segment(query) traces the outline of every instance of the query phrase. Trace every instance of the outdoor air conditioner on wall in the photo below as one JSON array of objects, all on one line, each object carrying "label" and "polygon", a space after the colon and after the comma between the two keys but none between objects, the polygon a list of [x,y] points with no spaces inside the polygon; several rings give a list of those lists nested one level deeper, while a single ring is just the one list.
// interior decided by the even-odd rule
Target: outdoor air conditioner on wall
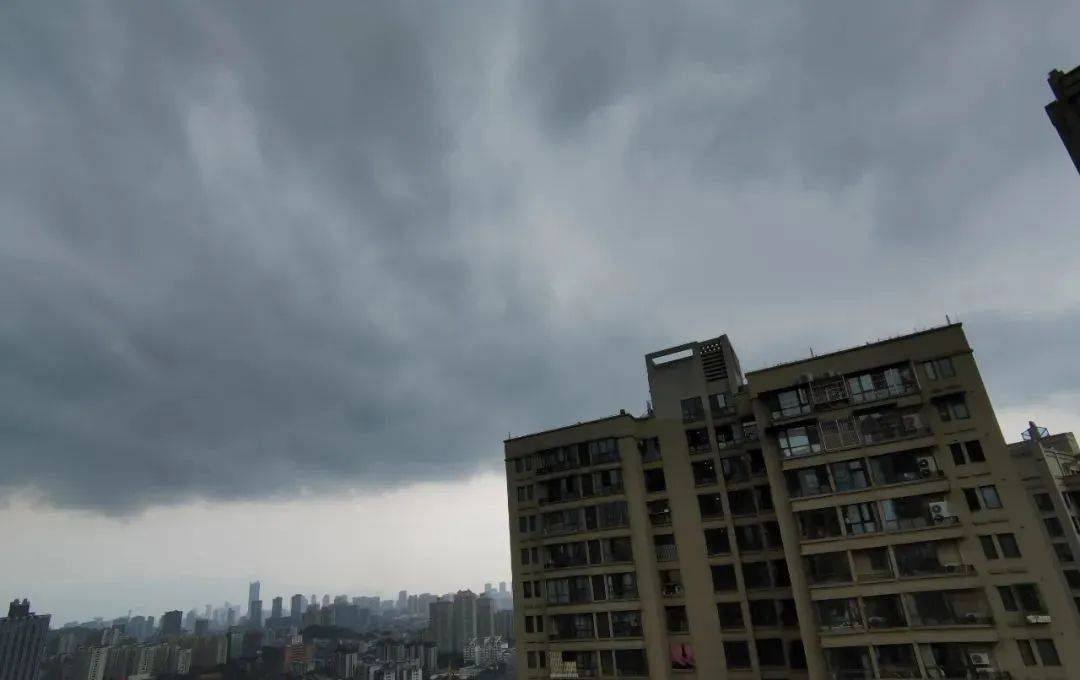
[{"label": "outdoor air conditioner on wall", "polygon": [[929,477],[933,475],[937,468],[936,461],[933,456],[921,456],[916,459],[920,477]]},{"label": "outdoor air conditioner on wall", "polygon": [[970,652],[968,655],[968,659],[971,665],[975,667],[987,667],[991,665],[991,661],[990,654],[986,652]]},{"label": "outdoor air conditioner on wall", "polygon": [[949,505],[947,501],[929,502],[929,509],[931,517],[934,523],[942,523],[946,518],[955,517],[955,513],[950,510]]}]

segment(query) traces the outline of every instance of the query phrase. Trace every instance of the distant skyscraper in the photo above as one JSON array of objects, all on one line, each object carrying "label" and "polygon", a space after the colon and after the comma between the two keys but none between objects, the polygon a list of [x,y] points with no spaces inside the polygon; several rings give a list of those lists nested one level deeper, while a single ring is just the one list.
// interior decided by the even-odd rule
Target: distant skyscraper
[{"label": "distant skyscraper", "polygon": [[1048,82],[1056,99],[1045,106],[1047,114],[1060,136],[1078,172],[1080,172],[1080,66],[1067,73],[1057,70],[1051,71],[1048,77]]},{"label": "distant skyscraper", "polygon": [[88,660],[86,680],[104,680],[106,669],[111,648],[110,646],[104,646],[102,647],[93,647],[88,650]]},{"label": "distant skyscraper", "polygon": [[180,635],[182,628],[182,621],[183,613],[177,609],[164,613],[161,619],[161,633],[166,636],[175,635]]},{"label": "distant skyscraper", "polygon": [[489,593],[493,591],[493,584],[490,582],[485,582],[484,587],[484,594]]},{"label": "distant skyscraper", "polygon": [[299,626],[302,621],[304,606],[304,597],[300,594],[295,594],[291,597],[290,606],[290,617],[291,621],[294,626]]},{"label": "distant skyscraper", "polygon": [[272,599],[272,605],[271,618],[277,620],[282,618],[283,612],[283,598],[279,596]]},{"label": "distant skyscraper", "polygon": [[499,590],[500,594],[507,594],[507,582],[503,581],[502,580],[499,584]]},{"label": "distant skyscraper", "polygon": [[461,590],[455,596],[453,605],[453,644],[455,653],[462,651],[468,641],[476,636],[476,596],[471,590]]},{"label": "distant skyscraper", "polygon": [[30,610],[30,602],[24,598],[22,601],[14,600],[10,604],[7,618],[0,618],[0,680],[33,680],[37,675],[39,666],[44,650],[51,615],[35,615]]},{"label": "distant skyscraper", "polygon": [[403,611],[407,609],[408,594],[406,590],[401,590],[398,594],[397,605],[397,609]]},{"label": "distant skyscraper", "polygon": [[476,637],[489,637],[494,635],[494,623],[495,601],[486,594],[479,597],[475,600],[475,609],[476,623],[475,625]]},{"label": "distant skyscraper", "polygon": [[249,582],[249,589],[248,606],[250,607],[252,602],[261,599],[260,594],[261,582],[259,581]]},{"label": "distant skyscraper", "polygon": [[322,599],[322,605],[325,607],[329,606],[330,602],[330,597],[328,594],[324,594],[323,598]]},{"label": "distant skyscraper", "polygon": [[430,602],[429,613],[429,628],[439,654],[448,654],[454,652],[453,641],[453,602],[439,598],[436,602]]},{"label": "distant skyscraper", "polygon": [[211,604],[206,604],[205,607],[204,617],[208,620],[212,620],[212,613],[213,609]]},{"label": "distant skyscraper", "polygon": [[249,604],[248,618],[247,623],[250,628],[262,628],[262,600],[254,600]]},{"label": "distant skyscraper", "polygon": [[207,619],[199,618],[195,620],[194,631],[195,635],[200,636],[204,636],[208,634],[209,630],[209,620]]}]

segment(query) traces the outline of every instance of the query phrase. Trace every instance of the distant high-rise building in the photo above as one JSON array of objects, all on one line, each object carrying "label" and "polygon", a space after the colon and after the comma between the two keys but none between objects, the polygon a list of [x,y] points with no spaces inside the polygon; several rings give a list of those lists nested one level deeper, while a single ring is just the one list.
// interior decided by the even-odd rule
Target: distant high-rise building
[{"label": "distant high-rise building", "polygon": [[405,611],[407,607],[408,594],[406,590],[402,590],[398,592],[397,607],[398,610]]},{"label": "distant high-rise building", "polygon": [[209,630],[209,619],[197,618],[194,625],[194,634],[198,636],[204,636],[208,634]]},{"label": "distant high-rise building", "polygon": [[261,628],[263,623],[262,619],[263,615],[262,604],[262,600],[255,600],[250,603],[247,620],[247,624],[249,628]]},{"label": "distant high-rise building", "polygon": [[494,630],[495,601],[486,594],[475,599],[475,614],[476,618],[475,629],[475,637],[482,638],[486,638],[495,635]]},{"label": "distant high-rise building", "polygon": [[436,645],[439,654],[448,654],[454,652],[453,627],[453,602],[440,598],[429,605],[429,628],[432,640]]},{"label": "distant high-rise building", "polygon": [[283,598],[279,596],[273,598],[272,603],[271,618],[277,620],[281,619],[283,614]]},{"label": "distant high-rise building", "polygon": [[455,595],[453,605],[453,644],[455,652],[461,652],[469,640],[476,637],[476,595],[470,590],[461,590]]},{"label": "distant high-rise building", "polygon": [[322,599],[322,606],[326,607],[330,605],[331,599],[330,601],[330,597],[328,594],[324,594],[323,598]]},{"label": "distant high-rise building", "polygon": [[182,631],[182,621],[183,613],[177,609],[164,613],[161,619],[161,634],[165,636],[171,636],[180,635]]},{"label": "distant high-rise building", "polygon": [[507,582],[505,581],[500,581],[499,584],[499,590],[500,594],[507,594]]},{"label": "distant high-rise building", "polygon": [[249,608],[251,603],[257,600],[261,600],[260,595],[261,582],[259,581],[249,582],[249,595],[248,600]]},{"label": "distant high-rise building", "polygon": [[491,582],[485,582],[483,591],[485,594],[490,593],[494,590],[493,585]]},{"label": "distant high-rise building", "polygon": [[226,629],[231,628],[236,625],[236,609],[232,607],[228,607],[226,611],[225,618],[225,625]]},{"label": "distant high-rise building", "polygon": [[1046,105],[1045,109],[1052,123],[1057,130],[1078,172],[1080,172],[1080,66],[1067,73],[1055,69],[1049,73],[1048,82],[1055,96],[1055,100]]},{"label": "distant high-rise building", "polygon": [[299,626],[302,621],[304,610],[304,597],[300,594],[295,594],[291,597],[290,604],[290,617],[291,621],[294,626]]},{"label": "distant high-rise building", "polygon": [[44,651],[51,615],[36,615],[30,611],[30,603],[25,597],[22,601],[14,600],[10,603],[7,617],[0,619],[0,680],[34,680],[37,676],[39,665]]},{"label": "distant high-rise building", "polygon": [[205,604],[204,617],[208,620],[212,620],[212,613],[213,609],[211,604]]},{"label": "distant high-rise building", "polygon": [[88,660],[86,680],[104,680],[110,652],[111,646],[102,646],[100,647],[92,647],[87,652],[87,656]]}]

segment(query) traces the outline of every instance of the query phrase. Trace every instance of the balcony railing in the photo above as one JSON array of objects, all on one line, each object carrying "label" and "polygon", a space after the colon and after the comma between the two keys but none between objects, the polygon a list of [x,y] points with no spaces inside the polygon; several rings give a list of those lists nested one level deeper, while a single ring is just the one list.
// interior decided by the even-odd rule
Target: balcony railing
[{"label": "balcony railing", "polygon": [[930,434],[930,428],[925,425],[911,425],[899,419],[895,421],[878,421],[872,429],[860,424],[859,430],[864,445],[878,444]]},{"label": "balcony railing", "polygon": [[910,626],[915,627],[958,626],[978,625],[983,626],[993,624],[994,620],[991,614],[980,612],[956,614],[924,614],[914,613],[911,617]]},{"label": "balcony railing", "polygon": [[887,399],[897,398],[918,392],[919,388],[917,382],[913,381],[905,381],[899,384],[887,385],[878,388],[850,393],[850,400],[852,404],[862,404]]},{"label": "balcony railing", "polygon": [[585,530],[585,526],[580,524],[574,525],[561,525],[563,524],[544,527],[542,533],[546,536],[553,536],[574,533]]},{"label": "balcony railing", "polygon": [[1011,680],[1012,676],[1008,671],[993,670],[987,667],[979,667],[975,669],[965,666],[951,666],[947,667],[937,666],[926,666],[927,678],[934,680]]},{"label": "balcony railing", "polygon": [[683,585],[678,583],[666,583],[661,585],[661,595],[664,597],[677,597],[683,595],[684,593]]},{"label": "balcony railing", "polygon": [[911,564],[900,561],[898,565],[901,577],[945,576],[950,575],[964,576],[974,574],[976,570],[973,565],[956,563],[942,564],[927,563]]},{"label": "balcony railing", "polygon": [[928,514],[919,516],[888,519],[883,522],[885,530],[889,532],[905,531],[930,527],[940,527],[953,525],[959,523],[959,516],[945,516],[936,518]]},{"label": "balcony railing", "polygon": [[657,561],[673,561],[678,559],[677,545],[671,544],[673,545],[655,545],[655,552]]}]

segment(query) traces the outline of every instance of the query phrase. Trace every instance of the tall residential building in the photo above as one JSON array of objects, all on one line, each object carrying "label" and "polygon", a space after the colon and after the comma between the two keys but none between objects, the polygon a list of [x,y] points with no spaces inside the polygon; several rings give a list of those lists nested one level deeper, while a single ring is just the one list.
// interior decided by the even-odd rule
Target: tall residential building
[{"label": "tall residential building", "polygon": [[475,599],[475,635],[479,638],[486,638],[496,635],[494,632],[494,623],[495,603],[493,599],[487,595],[482,595]]},{"label": "tall residential building", "polygon": [[1045,106],[1045,111],[1059,134],[1078,172],[1080,172],[1080,66],[1067,73],[1055,69],[1049,73],[1048,82],[1056,99]]},{"label": "tall residential building", "polygon": [[86,680],[104,680],[111,647],[109,646],[102,646],[90,648],[87,653],[88,661]]},{"label": "tall residential building", "polygon": [[462,652],[467,642],[476,636],[476,606],[477,596],[470,590],[465,589],[457,592],[454,597],[453,604],[453,646],[455,652]]},{"label": "tall residential building", "polygon": [[304,606],[304,597],[300,594],[295,594],[291,597],[290,604],[290,617],[291,621],[294,626],[300,626],[302,621]]},{"label": "tall residential building", "polygon": [[453,608],[454,602],[440,598],[429,605],[429,630],[432,642],[436,644],[437,654],[449,654],[455,651],[454,646],[453,629],[454,621]]},{"label": "tall residential building", "polygon": [[703,677],[819,679],[921,678],[1067,678],[1080,664],[1080,611],[1074,603],[1068,570],[1074,556],[1036,530],[1053,511],[1065,525],[1065,496],[1040,499],[1034,489],[1069,488],[1069,474],[1058,483],[1026,471],[1003,439],[962,327],[953,325],[744,373],[726,336],[682,345],[645,356],[652,407],[640,418],[626,413],[506,441],[518,677]]},{"label": "tall residential building", "polygon": [[248,627],[253,628],[261,628],[263,624],[263,608],[261,600],[254,600],[249,603],[249,608],[247,620]]},{"label": "tall residential building", "polygon": [[161,618],[161,633],[165,636],[169,636],[180,635],[182,631],[182,621],[183,613],[178,610],[173,610],[164,613]]},{"label": "tall residential building", "polygon": [[251,603],[262,598],[260,596],[261,582],[259,581],[249,582],[249,595],[248,600],[249,608]]},{"label": "tall residential building", "polygon": [[10,603],[7,617],[0,618],[0,680],[33,680],[37,677],[38,669],[45,647],[51,615],[37,615],[30,611],[30,603],[25,597],[22,601],[14,600]]},{"label": "tall residential building", "polygon": [[283,609],[283,598],[279,596],[273,598],[272,603],[271,618],[278,620],[282,619]]},{"label": "tall residential building", "polygon": [[406,590],[399,591],[396,606],[398,610],[403,611],[407,611],[408,594]]}]

